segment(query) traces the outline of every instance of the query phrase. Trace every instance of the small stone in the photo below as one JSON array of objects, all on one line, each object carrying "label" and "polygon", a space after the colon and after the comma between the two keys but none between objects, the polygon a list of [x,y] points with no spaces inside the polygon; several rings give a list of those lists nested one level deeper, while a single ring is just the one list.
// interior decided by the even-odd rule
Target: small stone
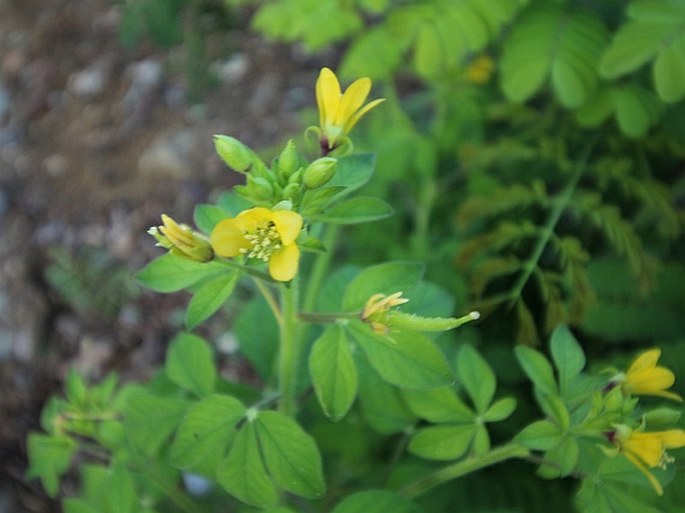
[{"label": "small stone", "polygon": [[180,130],[169,134],[164,134],[156,139],[141,155],[138,162],[138,169],[140,173],[153,177],[167,177],[180,178],[189,177],[192,173],[189,155],[197,143],[197,137],[193,132],[186,130]]},{"label": "small stone", "polygon": [[88,97],[96,96],[104,91],[107,82],[104,69],[101,66],[95,65],[72,74],[69,78],[68,85],[68,91],[77,96]]},{"label": "small stone", "polygon": [[240,53],[236,53],[226,60],[222,61],[216,61],[211,65],[211,69],[222,82],[227,83],[236,83],[243,79],[249,70],[249,61],[245,55]]}]

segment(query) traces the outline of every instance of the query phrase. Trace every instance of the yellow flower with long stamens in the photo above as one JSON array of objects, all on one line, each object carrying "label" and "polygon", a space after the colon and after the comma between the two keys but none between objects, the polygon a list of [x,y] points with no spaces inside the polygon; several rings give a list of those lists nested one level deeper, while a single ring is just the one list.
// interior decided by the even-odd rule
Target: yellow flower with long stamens
[{"label": "yellow flower with long stamens", "polygon": [[213,258],[213,251],[209,243],[204,236],[198,234],[186,225],[176,223],[173,219],[163,213],[161,217],[163,225],[151,227],[147,232],[157,240],[157,245],[166,248],[173,254],[197,261],[202,262],[207,262]]},{"label": "yellow flower with long stamens", "polygon": [[634,430],[624,425],[618,425],[615,432],[610,433],[610,439],[621,453],[646,476],[659,496],[663,494],[663,489],[660,483],[649,470],[653,468],[665,468],[669,464],[674,462],[674,458],[668,455],[665,449],[679,448],[685,446],[685,431],[678,429],[654,432],[645,432]]},{"label": "yellow flower with long stamens", "polygon": [[316,83],[316,95],[319,112],[321,135],[321,147],[326,153],[338,147],[361,117],[374,107],[381,103],[384,99],[376,99],[365,105],[363,105],[371,89],[371,80],[367,77],[361,78],[352,83],[343,94],[338,80],[334,72],[325,66],[321,71]]},{"label": "yellow flower with long stamens", "polygon": [[372,295],[367,301],[364,308],[361,313],[361,320],[370,325],[373,330],[378,333],[383,334],[387,333],[388,329],[386,321],[386,316],[391,308],[407,303],[409,299],[401,297],[402,292],[397,292],[390,295],[386,295],[380,293]]},{"label": "yellow flower with long stamens", "polygon": [[296,276],[299,264],[300,251],[295,241],[301,232],[303,224],[303,220],[299,213],[286,210],[272,210],[261,207],[257,207],[240,212],[235,218],[225,219],[217,224],[211,234],[210,240],[215,253],[220,256],[227,257],[233,257],[243,255],[248,258],[268,262],[269,275],[276,281],[290,281]]},{"label": "yellow flower with long stamens", "polygon": [[638,395],[652,395],[664,397],[675,400],[682,401],[682,399],[677,393],[666,391],[675,383],[675,376],[672,371],[664,367],[656,366],[661,354],[661,349],[655,348],[644,352],[637,356],[631,364],[625,374],[621,373],[613,378],[612,382],[618,384],[626,393]]}]

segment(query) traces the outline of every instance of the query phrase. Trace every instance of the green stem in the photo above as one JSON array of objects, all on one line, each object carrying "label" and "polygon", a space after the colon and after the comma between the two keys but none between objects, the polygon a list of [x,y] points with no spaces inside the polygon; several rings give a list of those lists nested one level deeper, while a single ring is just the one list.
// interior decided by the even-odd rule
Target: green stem
[{"label": "green stem", "polygon": [[296,404],[297,382],[302,349],[299,331],[298,312],[298,282],[296,278],[287,285],[281,285],[281,302],[282,322],[280,328],[281,340],[279,358],[279,391],[281,395],[280,411],[289,416],[294,416],[296,412]]},{"label": "green stem", "polygon": [[282,325],[283,321],[283,317],[280,310],[278,305],[271,291],[262,281],[258,279],[253,279],[256,285],[260,292],[270,308],[278,324]]},{"label": "green stem", "polygon": [[415,481],[410,483],[399,492],[406,497],[411,498],[416,497],[446,482],[463,476],[509,459],[518,458],[524,458],[528,457],[530,453],[529,449],[517,444],[508,444],[494,449],[481,456],[473,456],[453,464],[444,467]]},{"label": "green stem", "polygon": [[556,199],[553,210],[548,218],[541,235],[538,239],[530,257],[524,264],[522,273],[508,295],[512,305],[520,296],[525,286],[536,267],[546,247],[553,236],[556,226],[569,203],[583,173],[586,169],[591,152],[596,142],[596,137],[587,146],[583,155],[579,160],[571,178],[562,192]]}]

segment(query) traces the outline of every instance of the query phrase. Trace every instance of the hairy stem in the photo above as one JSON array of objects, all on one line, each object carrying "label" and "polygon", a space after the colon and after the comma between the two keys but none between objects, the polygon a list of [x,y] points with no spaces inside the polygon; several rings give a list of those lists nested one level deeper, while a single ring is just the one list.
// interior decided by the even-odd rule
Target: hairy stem
[{"label": "hairy stem", "polygon": [[296,404],[297,382],[302,349],[299,330],[298,313],[298,282],[296,277],[290,284],[281,286],[281,304],[282,320],[280,328],[279,378],[279,391],[281,395],[280,411],[289,416],[294,416],[297,409]]}]

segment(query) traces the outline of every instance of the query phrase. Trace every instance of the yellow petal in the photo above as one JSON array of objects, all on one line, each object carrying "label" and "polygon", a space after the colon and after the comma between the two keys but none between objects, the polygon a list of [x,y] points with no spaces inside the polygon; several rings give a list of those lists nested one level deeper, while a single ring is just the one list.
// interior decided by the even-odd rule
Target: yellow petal
[{"label": "yellow petal", "polygon": [[285,210],[271,212],[271,219],[275,224],[283,245],[291,245],[299,235],[303,224],[303,218],[298,213]]},{"label": "yellow petal", "polygon": [[241,252],[241,249],[250,247],[250,243],[245,238],[242,230],[238,225],[236,218],[232,218],[221,221],[217,224],[213,230],[210,237],[210,241],[215,253],[221,256],[228,257],[238,256]]},{"label": "yellow petal", "polygon": [[664,446],[667,448],[679,448],[685,446],[685,432],[681,429],[674,429],[672,430],[663,431],[659,433]]},{"label": "yellow petal", "polygon": [[661,367],[652,367],[650,368],[645,368],[627,375],[626,381],[628,388],[631,392],[636,394],[645,393],[651,393],[668,389],[675,383],[675,375],[668,369]]},{"label": "yellow petal", "polygon": [[332,124],[339,107],[341,95],[340,85],[336,76],[328,67],[323,67],[317,80],[316,89],[317,104],[319,109],[320,117],[320,126],[323,127],[328,124]]},{"label": "yellow petal", "polygon": [[235,219],[237,226],[242,230],[250,232],[255,231],[258,226],[261,222],[270,220],[273,212],[269,209],[262,207],[256,207],[246,210],[245,210],[238,214]]},{"label": "yellow petal", "polygon": [[628,377],[632,373],[641,371],[642,370],[656,367],[657,362],[661,355],[661,349],[655,348],[644,352],[637,356],[630,366],[627,372]]},{"label": "yellow petal", "polygon": [[300,251],[296,244],[292,244],[283,247],[272,254],[269,263],[269,272],[272,278],[278,281],[289,281],[293,279],[297,273],[299,263]]},{"label": "yellow petal", "polygon": [[637,457],[649,467],[655,467],[661,462],[664,450],[664,446],[659,433],[639,432],[633,432],[628,439],[622,445],[626,453],[630,453]]},{"label": "yellow petal", "polygon": [[629,453],[625,453],[626,458],[647,477],[650,482],[658,495],[663,495],[663,488],[659,482],[639,460]]},{"label": "yellow petal", "polygon": [[357,110],[361,108],[369,93],[371,86],[371,82],[369,78],[364,77],[357,80],[351,84],[343,94],[334,123],[339,126],[344,126],[350,120]]},{"label": "yellow petal", "polygon": [[345,133],[348,133],[356,124],[363,115],[374,107],[386,100],[384,98],[380,98],[372,101],[365,106],[354,114],[347,123],[345,127]]}]

